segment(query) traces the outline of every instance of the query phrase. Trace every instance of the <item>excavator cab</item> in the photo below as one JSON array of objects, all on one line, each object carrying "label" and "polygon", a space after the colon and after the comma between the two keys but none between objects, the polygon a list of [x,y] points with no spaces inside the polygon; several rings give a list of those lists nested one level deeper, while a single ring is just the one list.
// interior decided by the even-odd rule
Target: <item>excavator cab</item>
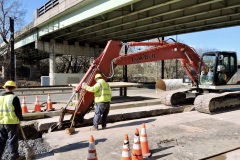
[{"label": "excavator cab", "polygon": [[[200,88],[219,89],[219,87],[214,88],[210,86],[222,86],[230,84],[236,84],[237,82],[237,59],[236,52],[207,52],[202,55],[200,64],[199,73],[199,84]],[[224,87],[220,88],[225,89],[225,87]]]}]

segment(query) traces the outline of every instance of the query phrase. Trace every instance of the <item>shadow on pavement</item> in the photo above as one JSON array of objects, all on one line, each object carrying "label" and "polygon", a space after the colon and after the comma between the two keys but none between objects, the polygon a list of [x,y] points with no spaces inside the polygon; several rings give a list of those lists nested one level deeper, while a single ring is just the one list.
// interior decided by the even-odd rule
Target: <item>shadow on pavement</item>
[{"label": "shadow on pavement", "polygon": [[147,100],[158,99],[156,98],[151,97],[139,96],[116,96],[112,97],[112,99],[111,104],[120,103],[129,102],[136,101],[140,101]]},{"label": "shadow on pavement", "polygon": [[[83,148],[87,148],[89,146],[89,142],[87,141],[83,141],[79,142],[70,144],[54,149],[53,152],[56,153],[66,152],[74,150],[82,149]],[[104,142],[108,139],[104,138],[103,139],[99,139],[95,140],[95,145],[97,145],[99,143]]]},{"label": "shadow on pavement", "polygon": [[168,154],[164,154],[150,157],[145,159],[145,158],[143,159],[148,160],[156,160],[167,156],[173,154],[171,153],[166,153]]},{"label": "shadow on pavement", "polygon": [[162,147],[154,149],[152,149],[150,150],[151,154],[151,156],[149,157],[143,158],[146,160],[154,160],[165,157],[174,153],[160,154],[162,155],[155,155],[155,154],[164,150],[166,150],[175,146],[170,146],[168,147]]},{"label": "shadow on pavement", "polygon": [[167,147],[161,147],[157,149],[152,150],[153,153],[159,152],[160,151],[167,150],[167,149],[175,147],[176,146],[169,146]]},{"label": "shadow on pavement", "polygon": [[137,121],[121,124],[120,124],[113,126],[107,127],[107,129],[116,128],[130,126],[141,125],[143,123],[148,123],[152,122],[156,120],[156,118],[150,118],[152,119],[142,120]]},{"label": "shadow on pavement", "polygon": [[54,154],[51,150],[51,152],[44,153],[35,155],[34,159],[35,158],[36,159],[40,159],[51,156],[54,156]]}]

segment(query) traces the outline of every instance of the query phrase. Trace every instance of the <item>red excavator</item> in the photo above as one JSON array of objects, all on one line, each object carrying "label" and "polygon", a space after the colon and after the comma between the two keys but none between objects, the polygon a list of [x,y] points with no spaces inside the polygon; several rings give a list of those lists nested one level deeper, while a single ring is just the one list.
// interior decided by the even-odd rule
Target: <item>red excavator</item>
[{"label": "red excavator", "polygon": [[[101,73],[105,80],[114,76],[114,68],[119,65],[125,65],[157,61],[161,60],[178,59],[181,61],[181,66],[183,67],[190,78],[189,80],[192,84],[192,89],[182,89],[174,91],[166,91],[161,99],[162,104],[174,106],[185,102],[190,97],[194,97],[194,106],[195,110],[205,113],[211,113],[219,108],[231,106],[235,106],[240,104],[240,92],[233,90],[239,88],[240,76],[237,64],[237,57],[235,52],[210,52],[204,53],[201,57],[196,53],[194,49],[185,44],[180,43],[173,40],[173,44],[166,41],[152,42],[134,42],[124,43],[117,41],[109,40],[104,50],[96,60],[92,64],[87,72],[80,82],[78,86],[66,105],[61,111],[59,122],[55,124],[51,127],[51,130],[63,128],[64,116],[67,113],[73,115],[70,120],[76,123],[82,123],[84,119],[85,114],[89,112],[93,104],[94,94],[81,89],[82,83],[86,82],[90,87],[96,83],[94,77],[97,73]],[[152,48],[130,54],[120,55],[120,51],[123,46],[152,46]],[[75,110],[66,109],[70,102],[77,92],[80,92],[80,96]]]}]

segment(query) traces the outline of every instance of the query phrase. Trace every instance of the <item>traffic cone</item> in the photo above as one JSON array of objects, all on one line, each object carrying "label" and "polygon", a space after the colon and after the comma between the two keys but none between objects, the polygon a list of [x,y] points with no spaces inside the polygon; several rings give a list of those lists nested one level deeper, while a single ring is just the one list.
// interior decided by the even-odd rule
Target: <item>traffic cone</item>
[{"label": "traffic cone", "polygon": [[22,100],[21,108],[22,110],[23,115],[24,113],[28,113],[28,109],[26,104],[25,95]]},{"label": "traffic cone", "polygon": [[96,151],[94,138],[91,134],[89,141],[89,145],[88,152],[87,160],[98,160]]},{"label": "traffic cone", "polygon": [[142,126],[140,138],[140,140],[142,151],[143,157],[149,157],[151,156],[151,152],[150,152],[147,138],[146,127],[144,122],[142,125]]},{"label": "traffic cone", "polygon": [[38,98],[38,96],[36,96],[35,104],[34,111],[35,112],[41,112],[41,109],[40,104]]},{"label": "traffic cone", "polygon": [[143,158],[142,154],[140,141],[139,136],[139,131],[136,127],[135,133],[133,146],[132,153],[132,160],[143,160]]},{"label": "traffic cone", "polygon": [[55,109],[52,107],[52,103],[50,98],[50,94],[48,94],[47,103],[46,110],[49,111],[53,111]]},{"label": "traffic cone", "polygon": [[124,139],[123,148],[122,152],[122,156],[121,160],[132,160],[131,156],[130,149],[129,141],[128,134],[125,134]]}]

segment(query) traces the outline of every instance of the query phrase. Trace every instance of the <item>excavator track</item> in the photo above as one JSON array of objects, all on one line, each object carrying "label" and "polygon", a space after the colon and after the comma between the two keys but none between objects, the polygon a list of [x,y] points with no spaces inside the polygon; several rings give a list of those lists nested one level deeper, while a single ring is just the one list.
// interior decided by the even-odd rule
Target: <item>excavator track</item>
[{"label": "excavator track", "polygon": [[[223,108],[239,106],[240,104],[240,94],[239,90],[234,92],[212,93],[210,93],[199,95],[196,97],[193,104],[194,104],[194,109],[202,113],[212,114],[213,112]],[[179,90],[166,91],[162,96],[160,99],[162,104],[164,104],[170,106],[177,106],[181,104],[188,103],[187,100],[188,100],[187,96],[187,92],[192,91],[188,89],[177,89]]]},{"label": "excavator track", "polygon": [[178,89],[176,90],[166,91],[160,98],[161,103],[169,106],[173,106],[181,104],[185,102],[187,97],[186,94],[189,90],[190,89]]},{"label": "excavator track", "polygon": [[200,112],[210,114],[216,110],[228,107],[234,107],[240,105],[240,92],[225,92],[223,93],[210,93],[202,95],[200,95],[195,98],[194,105],[195,110],[199,111]]}]

